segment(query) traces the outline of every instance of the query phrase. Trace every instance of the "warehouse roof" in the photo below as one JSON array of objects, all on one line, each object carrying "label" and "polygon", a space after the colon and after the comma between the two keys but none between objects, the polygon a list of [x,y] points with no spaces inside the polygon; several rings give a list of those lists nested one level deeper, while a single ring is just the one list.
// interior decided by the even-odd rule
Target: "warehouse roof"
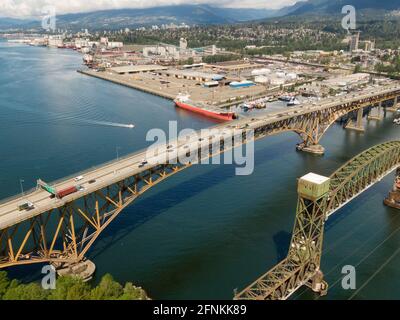
[{"label": "warehouse roof", "polygon": [[168,68],[163,66],[157,65],[129,65],[131,66],[127,66],[115,67],[109,69],[112,71],[121,74],[128,73],[147,72],[162,70],[167,70]]},{"label": "warehouse roof", "polygon": [[189,70],[168,70],[163,72],[163,73],[172,75],[185,77],[200,78],[215,80],[222,80],[225,76],[218,74],[209,73],[205,72]]}]

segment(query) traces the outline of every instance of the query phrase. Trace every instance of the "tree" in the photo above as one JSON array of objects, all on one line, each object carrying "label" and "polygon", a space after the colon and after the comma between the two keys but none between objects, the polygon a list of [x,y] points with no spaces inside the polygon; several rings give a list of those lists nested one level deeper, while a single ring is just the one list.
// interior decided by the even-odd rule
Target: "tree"
[{"label": "tree", "polygon": [[231,61],[236,60],[240,58],[240,56],[236,55],[229,54],[227,55],[219,55],[207,56],[203,57],[203,62],[208,63],[215,63],[227,61]]},{"label": "tree", "polygon": [[362,69],[360,64],[356,64],[355,68],[354,69],[354,73],[358,73],[362,72]]},{"label": "tree", "polygon": [[10,281],[7,276],[7,273],[3,271],[1,271],[0,274],[0,300],[1,300],[3,296],[6,292],[10,284]]},{"label": "tree", "polygon": [[93,289],[91,293],[91,299],[94,300],[113,300],[117,299],[124,293],[123,288],[119,283],[115,282],[113,278],[110,274],[105,274],[102,278],[98,286]]},{"label": "tree", "polygon": [[143,290],[140,288],[135,287],[132,283],[126,283],[126,284],[123,290],[123,294],[119,297],[119,300],[147,300],[148,298]]},{"label": "tree", "polygon": [[70,276],[58,278],[56,284],[56,290],[44,290],[39,283],[23,284],[16,280],[9,281],[6,272],[0,272],[0,300],[91,300],[147,300],[148,298],[146,293],[143,289],[136,287],[131,283],[126,283],[125,287],[115,281],[111,275],[107,274],[102,278],[98,286],[92,289],[90,285],[79,278]]},{"label": "tree", "polygon": [[188,65],[192,65],[194,62],[194,60],[191,56],[189,59],[188,57],[187,63]]},{"label": "tree", "polygon": [[56,285],[56,289],[52,290],[48,298],[50,300],[89,300],[91,292],[91,287],[81,279],[76,277],[61,277],[57,279]]},{"label": "tree", "polygon": [[19,284],[17,281],[13,280],[5,294],[3,296],[3,300],[46,300],[48,294],[39,284],[35,283],[31,283],[26,285],[24,284]]}]

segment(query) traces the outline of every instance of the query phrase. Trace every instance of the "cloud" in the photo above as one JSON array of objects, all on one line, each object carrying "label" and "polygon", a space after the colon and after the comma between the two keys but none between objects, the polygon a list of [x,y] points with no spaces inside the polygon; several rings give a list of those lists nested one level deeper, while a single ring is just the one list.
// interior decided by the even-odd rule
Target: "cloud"
[{"label": "cloud", "polygon": [[44,9],[48,6],[53,6],[56,10],[57,14],[73,13],[112,9],[129,8],[141,8],[165,5],[188,4],[217,4],[219,6],[241,8],[239,7],[254,8],[271,8],[276,9],[288,5],[294,4],[297,0],[220,0],[216,3],[216,0],[198,0],[194,2],[190,0],[103,0],[0,0],[0,17],[27,18],[40,17],[45,14]]}]

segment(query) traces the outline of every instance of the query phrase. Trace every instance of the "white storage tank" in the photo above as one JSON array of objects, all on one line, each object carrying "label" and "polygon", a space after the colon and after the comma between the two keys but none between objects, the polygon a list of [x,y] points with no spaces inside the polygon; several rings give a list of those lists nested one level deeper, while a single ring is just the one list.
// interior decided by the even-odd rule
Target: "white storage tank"
[{"label": "white storage tank", "polygon": [[279,78],[284,78],[286,74],[284,73],[286,72],[276,72],[276,76]]},{"label": "white storage tank", "polygon": [[253,70],[251,74],[254,76],[263,75],[270,74],[271,72],[271,70],[266,68],[261,68],[263,69],[257,69]]},{"label": "white storage tank", "polygon": [[272,85],[281,85],[285,84],[285,80],[284,78],[280,78],[272,77],[270,81]]},{"label": "white storage tank", "polygon": [[269,78],[262,75],[257,76],[255,78],[255,82],[258,83],[265,84],[270,83],[270,79]]},{"label": "white storage tank", "polygon": [[287,75],[286,73],[286,78],[290,80],[296,80],[298,77],[296,73],[288,73]]}]

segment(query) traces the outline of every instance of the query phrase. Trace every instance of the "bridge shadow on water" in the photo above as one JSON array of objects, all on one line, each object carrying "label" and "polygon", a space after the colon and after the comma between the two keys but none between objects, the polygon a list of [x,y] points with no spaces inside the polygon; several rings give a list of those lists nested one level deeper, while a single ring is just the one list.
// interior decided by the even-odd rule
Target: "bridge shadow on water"
[{"label": "bridge shadow on water", "polygon": [[[206,190],[235,177],[235,167],[231,165],[216,165],[215,168],[188,180],[177,184],[175,179],[181,179],[183,173],[168,179],[160,185],[148,191],[120,214],[100,236],[88,253],[88,258],[94,259],[105,251],[121,241],[137,228],[159,215]],[[298,141],[298,135],[291,133],[286,133],[279,136],[268,137],[268,141],[262,140],[256,143],[255,164],[255,172],[257,167],[270,161],[276,161],[285,156],[295,152],[295,146]],[[18,279],[24,282],[40,281],[42,277],[41,269],[44,264],[32,264],[34,265],[18,266],[4,269],[7,271],[10,278]],[[274,236],[276,243],[276,249],[278,253],[278,257],[282,257],[287,249],[284,243],[290,242],[290,234],[284,235],[283,231]],[[314,156],[304,153],[299,153],[299,158],[304,160]],[[160,187],[165,188],[166,184],[168,189],[161,191],[156,190]],[[192,256],[186,258],[196,260],[196,257]],[[187,170],[195,170],[198,168],[194,167]],[[204,249],[198,248],[199,253]]]},{"label": "bridge shadow on water", "polygon": [[291,233],[282,230],[278,232],[273,236],[273,240],[275,244],[276,248],[276,253],[278,263],[280,261],[281,261],[287,257],[289,247],[292,235]]},{"label": "bridge shadow on water", "polygon": [[[218,165],[213,169],[176,185],[175,179],[179,179],[184,173],[179,174],[162,183],[164,186],[170,184],[167,190],[161,191],[157,191],[158,186],[148,191],[144,195],[123,211],[119,217],[105,230],[89,253],[90,258],[95,258],[103,252],[122,240],[137,228],[144,224],[155,217],[209,189],[235,177],[235,171],[233,165],[222,166]],[[285,138],[283,134],[278,141],[268,141],[266,146],[256,146],[255,167],[270,161],[275,161],[284,156],[295,151],[296,137],[287,133]],[[283,239],[281,235],[277,235],[277,251],[281,244],[282,239],[286,244],[287,240]],[[310,157],[311,155],[300,153],[302,158]],[[189,168],[183,172],[186,172],[193,169]],[[283,252],[279,252],[280,257]],[[290,235],[288,237],[290,241]]]},{"label": "bridge shadow on water", "polygon": [[[335,228],[337,225],[346,223],[345,221],[353,216],[355,212],[358,216],[362,211],[363,217],[354,216],[354,219],[358,219],[356,226],[349,226],[349,230],[342,238],[344,239],[348,236],[354,233],[354,227],[357,227],[367,223],[371,219],[375,217],[374,207],[366,211],[362,210],[365,206],[365,205],[372,196],[382,200],[382,206],[385,210],[383,211],[390,217],[393,213],[397,213],[395,209],[384,206],[383,200],[387,195],[391,186],[391,183],[385,183],[387,181],[391,182],[392,178],[390,174],[385,179],[384,183],[378,183],[373,186],[369,189],[365,191],[356,198],[334,213],[325,224],[325,233]],[[341,239],[336,239],[334,243],[330,245],[326,243],[325,249],[330,250],[340,243]],[[373,230],[370,234],[374,234]]]}]

